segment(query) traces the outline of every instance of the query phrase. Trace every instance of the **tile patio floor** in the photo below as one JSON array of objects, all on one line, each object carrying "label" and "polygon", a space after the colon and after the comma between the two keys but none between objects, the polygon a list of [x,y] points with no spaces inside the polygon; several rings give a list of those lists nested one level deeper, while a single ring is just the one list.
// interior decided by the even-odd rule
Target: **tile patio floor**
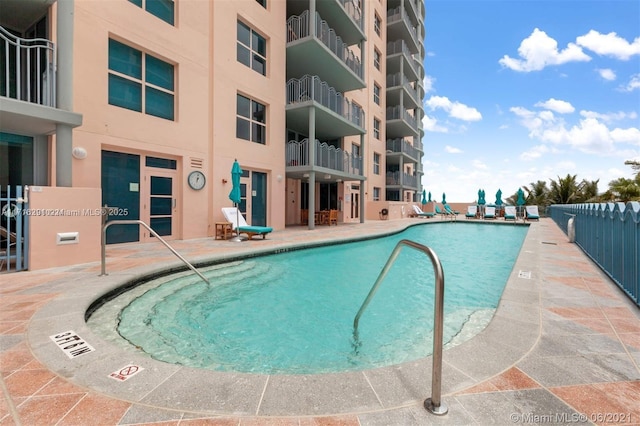
[{"label": "tile patio floor", "polygon": [[[101,266],[96,263],[39,271],[0,275],[0,417],[0,425],[316,425],[541,424],[640,424],[640,311],[548,218],[532,224],[492,322],[477,337],[444,352],[443,399],[450,411],[446,416],[436,417],[422,409],[422,402],[430,393],[430,357],[423,362],[362,372],[349,377],[370,388],[349,387],[342,378],[322,380],[307,376],[307,386],[293,389],[294,395],[318,390],[317,398],[283,401],[277,378],[266,379],[258,410],[240,408],[210,411],[194,408],[195,401],[221,396],[219,387],[239,386],[238,382],[207,383],[205,389],[194,384],[192,395],[188,386],[166,400],[151,397],[156,389],[130,388],[119,393],[116,384],[107,386],[92,370],[100,371],[101,361],[127,363],[130,355],[111,350],[79,322],[87,300],[95,299],[113,284],[175,261],[165,248],[157,243],[110,246],[107,250],[109,277],[97,277]],[[191,260],[228,256],[280,247],[394,232],[424,219],[391,220],[313,229],[294,228],[272,233],[268,239],[239,243],[201,239],[171,243],[182,255]],[[48,340],[51,328],[74,320],[77,333],[106,349],[70,361]],[[359,399],[359,406],[348,406],[355,393],[371,394],[371,400]],[[68,313],[60,311],[65,301],[80,304]],[[170,387],[176,376],[169,375],[158,387]],[[343,404],[333,406],[328,394],[336,393]],[[519,278],[518,271],[531,271],[531,279]],[[235,389],[241,400],[244,389]],[[150,377],[160,369],[149,368]]]}]

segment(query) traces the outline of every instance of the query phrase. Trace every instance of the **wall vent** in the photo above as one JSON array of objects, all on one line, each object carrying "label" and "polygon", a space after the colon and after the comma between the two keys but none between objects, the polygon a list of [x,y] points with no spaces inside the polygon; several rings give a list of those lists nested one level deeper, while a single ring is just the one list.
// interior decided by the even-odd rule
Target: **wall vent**
[{"label": "wall vent", "polygon": [[204,160],[201,158],[195,158],[191,157],[190,160],[190,162],[191,168],[198,169],[202,169],[203,167]]}]

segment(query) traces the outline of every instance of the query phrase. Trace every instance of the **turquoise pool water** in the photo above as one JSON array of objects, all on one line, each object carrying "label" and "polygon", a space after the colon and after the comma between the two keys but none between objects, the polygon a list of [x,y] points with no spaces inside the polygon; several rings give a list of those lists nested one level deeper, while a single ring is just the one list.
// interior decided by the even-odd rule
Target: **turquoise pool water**
[{"label": "turquoise pool water", "polygon": [[214,370],[275,374],[304,374],[360,370],[396,364],[428,356],[432,348],[434,276],[430,260],[422,253],[405,247],[360,321],[359,336],[361,345],[356,354],[353,344],[353,319],[397,242],[405,238],[424,244],[434,249],[440,258],[445,275],[445,320],[444,341],[451,346],[469,338],[486,326],[493,314],[526,234],[528,227],[462,223],[443,223],[415,226],[397,235],[359,242],[289,252],[239,261],[206,269],[205,274],[212,284],[207,285],[192,274],[183,273],[154,280],[120,296],[95,312],[88,322],[95,327],[112,328],[115,320],[120,336],[158,360]]}]

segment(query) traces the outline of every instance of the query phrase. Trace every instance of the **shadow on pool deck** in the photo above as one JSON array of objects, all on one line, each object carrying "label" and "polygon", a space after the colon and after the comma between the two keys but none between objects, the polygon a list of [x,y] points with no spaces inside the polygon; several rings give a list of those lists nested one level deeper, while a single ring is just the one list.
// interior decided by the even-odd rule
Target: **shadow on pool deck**
[{"label": "shadow on pool deck", "polygon": [[[374,425],[569,423],[585,419],[593,423],[640,424],[640,310],[547,218],[531,225],[493,320],[485,330],[471,340],[444,352],[443,401],[450,408],[447,415],[439,418],[424,411],[421,402],[431,394],[431,358],[405,364],[361,372],[304,376],[271,376],[212,372],[157,362],[130,350],[118,349],[93,333],[84,322],[84,313],[94,299],[122,283],[158,268],[178,265],[170,253],[158,243],[108,246],[107,277],[98,277],[100,265],[96,263],[39,271],[0,275],[0,365],[4,398],[0,403],[0,424],[42,425],[47,424],[92,425],[138,424],[303,425],[311,424]],[[418,218],[306,230],[298,227],[272,233],[268,239],[237,243],[207,239],[171,242],[186,259],[227,258],[249,253],[399,231],[412,224],[427,222]],[[95,351],[70,360],[48,336],[69,330],[74,331],[94,347]],[[107,376],[131,363],[145,369],[122,383]]]}]

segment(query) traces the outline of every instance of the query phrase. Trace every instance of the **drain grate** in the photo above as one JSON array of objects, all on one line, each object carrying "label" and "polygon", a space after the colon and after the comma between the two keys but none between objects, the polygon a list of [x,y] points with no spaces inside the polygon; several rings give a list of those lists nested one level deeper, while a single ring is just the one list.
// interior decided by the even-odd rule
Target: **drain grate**
[{"label": "drain grate", "polygon": [[527,279],[531,279],[531,272],[529,271],[524,271],[520,270],[518,276],[520,278]]}]

